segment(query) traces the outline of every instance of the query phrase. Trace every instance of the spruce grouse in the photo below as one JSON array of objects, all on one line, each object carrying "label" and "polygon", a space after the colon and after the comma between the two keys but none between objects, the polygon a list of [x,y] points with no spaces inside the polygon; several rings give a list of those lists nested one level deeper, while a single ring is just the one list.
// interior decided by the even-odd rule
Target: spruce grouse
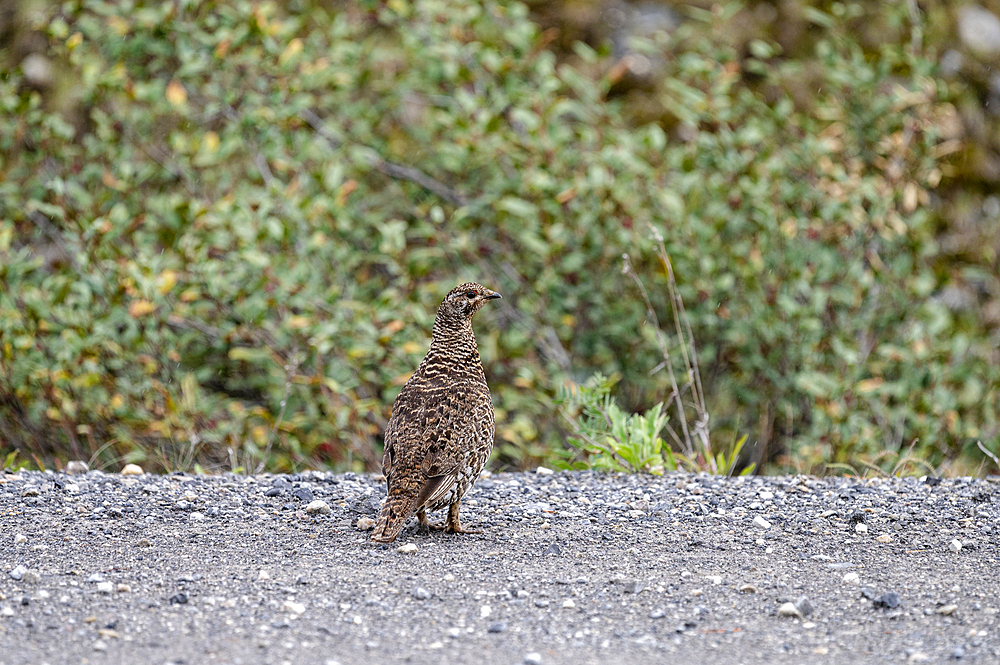
[{"label": "spruce grouse", "polygon": [[[472,316],[489,301],[503,296],[476,283],[465,283],[449,292],[439,307],[433,327],[429,351],[395,400],[384,437],[385,447],[382,468],[386,480],[387,492],[371,540],[385,543],[394,541],[414,511],[422,527],[441,529],[449,533],[479,533],[462,528],[459,521],[459,501],[472,486],[487,462],[494,440],[494,410],[472,327]],[[447,507],[450,511],[443,526],[429,524],[426,513]]]}]

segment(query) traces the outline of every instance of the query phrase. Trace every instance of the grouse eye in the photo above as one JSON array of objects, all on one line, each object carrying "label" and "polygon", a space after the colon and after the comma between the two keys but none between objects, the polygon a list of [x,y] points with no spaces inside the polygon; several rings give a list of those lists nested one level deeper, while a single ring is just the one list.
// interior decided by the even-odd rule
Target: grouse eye
[{"label": "grouse eye", "polygon": [[464,294],[468,299],[472,299],[476,297],[476,292],[472,291],[468,291]]}]

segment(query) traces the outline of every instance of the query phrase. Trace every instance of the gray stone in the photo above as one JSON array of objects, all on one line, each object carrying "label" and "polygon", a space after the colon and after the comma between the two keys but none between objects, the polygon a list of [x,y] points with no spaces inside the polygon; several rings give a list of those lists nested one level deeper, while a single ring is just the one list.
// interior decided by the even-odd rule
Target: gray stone
[{"label": "gray stone", "polygon": [[795,603],[796,608],[800,611],[803,616],[809,616],[813,611],[813,607],[808,597],[806,596],[800,596]]}]

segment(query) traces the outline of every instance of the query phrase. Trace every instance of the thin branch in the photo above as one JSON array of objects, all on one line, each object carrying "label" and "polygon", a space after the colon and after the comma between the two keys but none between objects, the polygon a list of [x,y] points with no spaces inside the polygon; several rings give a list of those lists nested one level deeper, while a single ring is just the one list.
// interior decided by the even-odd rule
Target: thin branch
[{"label": "thin branch", "polygon": [[715,470],[715,464],[711,448],[708,412],[701,379],[694,336],[683,301],[676,289],[676,281],[672,268],[672,264],[666,251],[662,235],[650,224],[650,229],[657,244],[659,258],[666,268],[668,277],[668,291],[673,305],[672,309],[676,329],[680,344],[689,382],[694,388],[695,407],[700,417],[695,425],[695,431],[702,444],[703,449],[711,467]]},{"label": "thin branch", "polygon": [[274,180],[273,175],[269,167],[266,159],[262,153],[258,151],[254,155],[253,159],[266,185],[270,186]]},{"label": "thin branch", "polygon": [[680,423],[684,437],[684,448],[687,455],[693,457],[694,451],[680,394],[680,390],[677,383],[664,333],[661,329],[654,309],[642,282],[632,267],[628,254],[622,254],[623,264],[622,273],[632,278],[639,289],[646,306],[648,315],[652,321],[658,343],[664,359],[673,395],[677,398],[676,408],[679,416]]},{"label": "thin branch", "polygon": [[[705,401],[692,328],[682,299],[676,289],[676,281],[672,268],[672,264],[666,251],[663,239],[657,230],[651,226],[654,238],[658,244],[659,256],[667,271],[668,277],[668,292],[674,304],[673,310],[676,328],[682,349],[682,353],[689,376],[695,389],[695,396],[696,404],[702,413],[706,413]],[[682,321],[686,335],[687,343],[682,332]]]},{"label": "thin branch", "polygon": [[172,314],[168,315],[166,323],[173,328],[190,329],[197,331],[214,340],[220,340],[225,337],[225,333],[219,328],[197,321],[183,318],[177,315]]},{"label": "thin branch", "polygon": [[910,17],[911,27],[911,49],[913,54],[916,55],[922,51],[923,27],[918,5],[916,0],[907,0],[907,5]]},{"label": "thin branch", "polygon": [[260,461],[255,471],[255,475],[262,473],[269,458],[277,432],[284,417],[289,397],[292,384],[292,376],[297,373],[298,365],[294,366],[285,366],[286,373],[285,392],[280,405],[280,411],[268,439],[267,445]]},{"label": "thin branch", "polygon": [[981,451],[992,459],[1000,470],[1000,458],[984,446],[981,441],[977,441],[977,445]]},{"label": "thin branch", "polygon": [[310,109],[305,109],[299,113],[299,117],[306,121],[314,130],[320,136],[325,139],[331,148],[336,149],[341,148],[341,141],[329,132],[323,120],[314,112]]},{"label": "thin branch", "polygon": [[[370,162],[372,167],[391,178],[410,181],[429,191],[452,204],[458,206],[464,205],[468,202],[465,197],[418,169],[410,166],[390,162],[379,156],[375,150],[370,148],[373,153]],[[306,121],[318,135],[325,139],[332,149],[338,149],[342,145],[341,141],[328,130],[324,121],[313,111],[308,108],[299,113],[299,117]]]},{"label": "thin branch", "polygon": [[375,168],[386,175],[398,179],[408,180],[428,190],[456,206],[465,205],[467,201],[463,196],[415,168],[389,162],[378,156],[373,156],[371,162]]}]

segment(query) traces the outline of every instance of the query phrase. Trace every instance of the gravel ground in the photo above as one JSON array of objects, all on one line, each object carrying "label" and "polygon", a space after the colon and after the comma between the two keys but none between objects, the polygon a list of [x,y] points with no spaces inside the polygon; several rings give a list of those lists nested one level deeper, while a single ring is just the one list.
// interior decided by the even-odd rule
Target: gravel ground
[{"label": "gravel ground", "polygon": [[222,476],[19,473],[0,477],[0,665],[31,663],[542,663],[761,663],[1000,662],[1000,479],[867,479],[796,477],[724,479],[686,474],[653,477],[541,471],[537,473],[486,475],[463,503],[463,524],[484,529],[481,535],[418,534],[413,522],[393,545],[373,545],[357,527],[376,515],[384,490],[377,476],[309,472],[290,476]]}]

